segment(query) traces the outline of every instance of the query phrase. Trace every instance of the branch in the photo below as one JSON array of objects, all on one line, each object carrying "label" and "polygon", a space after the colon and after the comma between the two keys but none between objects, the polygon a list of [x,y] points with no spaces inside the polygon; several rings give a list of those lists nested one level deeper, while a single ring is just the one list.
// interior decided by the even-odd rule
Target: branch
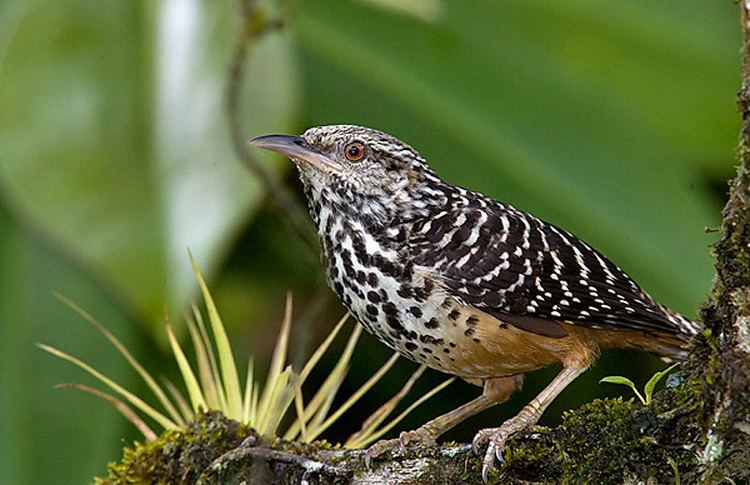
[{"label": "branch", "polygon": [[[747,451],[750,447],[750,14],[750,1],[744,0],[740,2],[743,37],[742,84],[738,97],[738,106],[742,119],[738,152],[739,165],[736,177],[730,183],[729,199],[722,212],[722,238],[714,247],[716,273],[713,284],[711,301],[702,309],[706,328],[711,331],[714,358],[707,373],[705,396],[706,400],[706,417],[702,456],[705,466],[703,481],[708,484],[722,474],[723,465],[736,459],[735,454],[739,449],[745,460],[745,469],[750,461],[747,457]],[[744,480],[750,473],[746,471]]]},{"label": "branch", "polygon": [[280,29],[283,25],[282,19],[268,19],[253,0],[241,0],[240,5],[242,27],[238,36],[229,69],[226,102],[226,106],[229,122],[233,149],[253,175],[257,177],[275,205],[295,233],[317,257],[318,249],[317,239],[312,230],[306,210],[298,200],[269,170],[247,151],[246,147],[247,136],[242,127],[240,120],[241,115],[240,111],[242,88],[244,82],[245,66],[251,44],[264,34]]}]

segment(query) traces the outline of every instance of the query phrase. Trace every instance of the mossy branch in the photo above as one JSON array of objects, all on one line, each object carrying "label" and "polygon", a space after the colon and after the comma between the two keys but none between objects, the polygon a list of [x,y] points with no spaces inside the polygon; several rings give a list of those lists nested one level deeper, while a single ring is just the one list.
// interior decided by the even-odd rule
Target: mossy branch
[{"label": "mossy branch", "polygon": [[[711,298],[700,311],[706,330],[693,341],[690,358],[648,405],[619,399],[599,399],[565,415],[562,424],[554,429],[541,428],[511,441],[506,454],[507,466],[490,479],[500,483],[695,483],[745,482],[750,480],[750,34],[749,0],[740,1],[742,25],[745,40],[742,70],[742,86],[737,99],[743,121],[738,152],[739,165],[736,177],[730,182],[730,198],[722,213],[722,238],[714,247],[716,269]],[[481,483],[480,462],[467,445],[447,445],[396,451],[385,460],[378,460],[373,470],[364,468],[363,451],[334,449],[324,443],[306,445],[279,441],[267,442],[244,427],[215,413],[203,416],[184,431],[167,431],[156,441],[126,449],[123,461],[109,467],[109,475],[102,483],[160,482],[165,483],[301,483]]]}]

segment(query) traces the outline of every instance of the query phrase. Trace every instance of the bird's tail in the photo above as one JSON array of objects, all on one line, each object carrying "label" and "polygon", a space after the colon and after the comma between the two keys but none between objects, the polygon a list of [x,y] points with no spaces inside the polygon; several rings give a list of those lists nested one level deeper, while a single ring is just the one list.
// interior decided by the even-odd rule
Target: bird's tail
[{"label": "bird's tail", "polygon": [[700,324],[687,318],[680,314],[662,305],[659,305],[661,309],[664,313],[668,321],[674,325],[679,330],[679,334],[682,335],[685,340],[688,341],[700,331]]},{"label": "bird's tail", "polygon": [[647,350],[656,354],[664,361],[668,363],[687,360],[688,355],[687,344],[684,340],[676,338],[672,335],[660,335],[652,339],[647,345]]},{"label": "bird's tail", "polygon": [[664,306],[659,304],[660,309],[662,310],[667,320],[677,328],[675,334],[666,334],[656,337],[651,343],[650,350],[657,354],[666,362],[681,361],[686,359],[688,355],[687,345],[691,338],[700,331],[700,324]]}]

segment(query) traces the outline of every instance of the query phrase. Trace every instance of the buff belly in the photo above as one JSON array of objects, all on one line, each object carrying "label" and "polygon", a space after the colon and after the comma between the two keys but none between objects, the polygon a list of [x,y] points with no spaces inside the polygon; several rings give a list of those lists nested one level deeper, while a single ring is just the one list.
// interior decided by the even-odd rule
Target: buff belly
[{"label": "buff belly", "polygon": [[388,304],[386,308],[396,308],[398,316],[390,319],[388,314],[375,314],[370,303],[370,312],[366,310],[368,303],[354,298],[348,306],[360,323],[382,342],[409,359],[439,371],[473,380],[521,374],[556,363],[579,360],[587,365],[595,358],[598,346],[584,336],[575,332],[564,338],[553,338],[537,335],[502,322],[483,312],[462,305],[450,298],[428,301],[417,307],[410,304]]}]

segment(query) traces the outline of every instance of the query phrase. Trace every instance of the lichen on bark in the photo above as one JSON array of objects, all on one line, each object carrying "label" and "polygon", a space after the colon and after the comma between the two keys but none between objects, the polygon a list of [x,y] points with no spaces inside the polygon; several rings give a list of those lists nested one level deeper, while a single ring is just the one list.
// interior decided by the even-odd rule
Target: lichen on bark
[{"label": "lichen on bark", "polygon": [[[743,123],[739,142],[737,175],[730,183],[729,199],[722,213],[722,236],[713,249],[716,269],[711,296],[700,311],[705,330],[693,341],[690,356],[649,405],[618,399],[599,399],[565,414],[562,424],[555,428],[535,428],[532,432],[511,440],[505,454],[507,465],[489,477],[495,483],[677,483],[713,483],[750,481],[750,26],[748,19],[749,0],[739,2],[745,40],[741,88],[737,100]],[[362,451],[340,449],[324,443],[305,445],[258,437],[249,429],[216,413],[207,413],[183,431],[167,431],[154,442],[126,448],[121,462],[109,465],[107,477],[99,479],[99,483],[299,483],[303,480],[308,483],[481,483],[480,462],[468,445],[451,444],[395,451],[369,470],[364,465]]]}]

